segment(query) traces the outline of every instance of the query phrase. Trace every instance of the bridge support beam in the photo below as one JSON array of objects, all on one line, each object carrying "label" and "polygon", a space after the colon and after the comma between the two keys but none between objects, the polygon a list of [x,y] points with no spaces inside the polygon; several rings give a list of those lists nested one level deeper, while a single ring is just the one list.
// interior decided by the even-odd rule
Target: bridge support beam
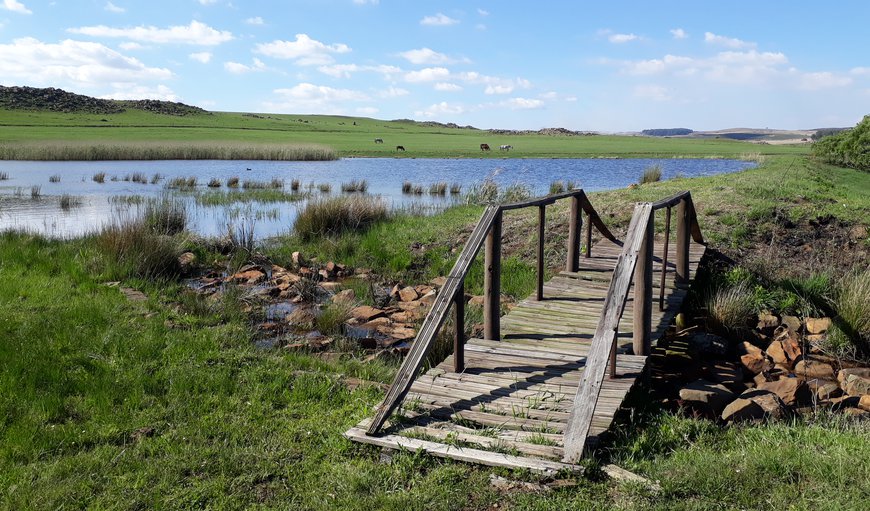
[{"label": "bridge support beam", "polygon": [[633,350],[635,355],[649,355],[651,350],[652,301],[653,262],[654,228],[654,212],[650,212],[637,258],[634,275],[633,339]]},{"label": "bridge support beam", "polygon": [[503,214],[500,210],[495,217],[485,243],[484,280],[484,340],[500,340],[500,289],[502,221]]},{"label": "bridge support beam", "polygon": [[539,205],[539,212],[538,239],[537,282],[536,300],[539,301],[543,300],[544,274],[545,263],[544,258],[546,207],[545,205]]},{"label": "bridge support beam", "polygon": [[676,240],[676,246],[675,263],[676,267],[675,276],[675,283],[678,285],[687,285],[689,281],[689,252],[690,232],[691,222],[689,218],[689,206],[686,199],[682,199],[677,205]]},{"label": "bridge support beam", "polygon": [[579,196],[573,196],[571,202],[567,254],[566,271],[575,272],[579,270],[580,241],[582,230],[582,219],[581,200]]},{"label": "bridge support beam", "polygon": [[465,331],[465,299],[464,282],[461,282],[458,287],[453,299],[454,313],[454,372],[459,373],[463,372],[465,367],[464,359]]}]

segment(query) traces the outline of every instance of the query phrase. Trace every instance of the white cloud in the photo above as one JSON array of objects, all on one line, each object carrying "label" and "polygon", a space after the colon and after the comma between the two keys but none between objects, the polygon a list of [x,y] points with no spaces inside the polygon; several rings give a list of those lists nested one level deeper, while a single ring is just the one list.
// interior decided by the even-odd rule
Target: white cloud
[{"label": "white cloud", "polygon": [[666,87],[653,84],[641,84],[634,87],[633,95],[638,98],[647,99],[660,102],[672,100],[672,96]]},{"label": "white cloud", "polygon": [[514,91],[514,86],[507,84],[488,85],[483,92],[488,95],[501,94],[508,94]]},{"label": "white cloud", "polygon": [[117,90],[109,94],[98,96],[102,99],[128,100],[149,99],[169,101],[179,101],[178,96],[168,87],[164,85],[159,85],[155,88],[129,83],[120,82],[110,84]]},{"label": "white cloud", "polygon": [[637,40],[640,37],[632,33],[628,34],[620,34],[612,34],[608,36],[608,40],[612,43],[619,44]]},{"label": "white cloud", "polygon": [[328,45],[311,38],[306,34],[296,34],[296,41],[276,40],[270,43],[263,43],[256,45],[254,52],[268,56],[283,59],[293,59],[297,65],[324,65],[331,64],[334,60],[331,54],[342,54],[352,51],[347,45],[339,43]]},{"label": "white cloud", "polygon": [[32,14],[32,11],[23,4],[15,0],[4,0],[2,5],[4,9],[21,14]]},{"label": "white cloud", "polygon": [[460,105],[453,105],[446,102],[441,102],[432,105],[425,109],[414,113],[415,117],[426,119],[429,118],[437,118],[446,115],[456,115],[464,113],[466,111],[464,107]]},{"label": "white cloud", "polygon": [[346,64],[333,64],[318,66],[318,71],[336,78],[350,78],[353,73],[360,72],[374,72],[383,74],[385,79],[389,79],[393,76],[402,72],[400,68],[388,65],[368,65]]},{"label": "white cloud", "polygon": [[490,13],[487,11],[481,8],[478,8],[477,11],[480,16],[488,16]]},{"label": "white cloud", "polygon": [[245,22],[246,24],[258,26],[260,25],[264,25],[265,23],[262,17],[258,16],[254,17],[246,18]]},{"label": "white cloud", "polygon": [[705,32],[705,43],[714,44],[736,49],[749,48],[753,48],[757,45],[753,42],[749,42],[738,39],[714,34],[710,32]]},{"label": "white cloud", "polygon": [[376,114],[379,110],[379,109],[375,107],[368,106],[366,107],[359,107],[355,109],[356,113],[360,114],[361,115],[370,116]]},{"label": "white cloud", "polygon": [[685,30],[681,28],[677,28],[675,29],[671,29],[670,32],[672,35],[674,39],[685,39],[689,37]]},{"label": "white cloud", "polygon": [[126,12],[126,9],[121,7],[117,6],[110,1],[104,6],[104,10],[114,13],[122,13]]},{"label": "white cloud", "polygon": [[804,73],[800,75],[798,86],[800,89],[812,91],[831,88],[844,87],[852,84],[853,80],[851,77],[839,75],[829,72],[813,72],[811,73]]},{"label": "white cloud", "polygon": [[476,25],[475,24],[475,28],[480,31],[483,31],[487,29],[487,25],[481,23]]},{"label": "white cloud", "polygon": [[146,49],[147,47],[139,43],[133,42],[123,42],[118,45],[121,49],[129,51]]},{"label": "white cloud", "polygon": [[406,73],[404,77],[405,81],[412,83],[417,83],[444,80],[448,79],[450,76],[450,72],[447,68],[441,67],[435,67],[433,68],[426,68]]},{"label": "white cloud", "polygon": [[409,95],[410,91],[392,86],[390,86],[387,90],[381,91],[378,95],[383,98],[392,98],[404,96]]},{"label": "white cloud", "polygon": [[198,0],[198,4],[199,3],[202,5],[212,5],[218,2],[216,1],[218,0]]},{"label": "white cloud", "polygon": [[152,26],[141,26],[129,28],[115,28],[102,25],[74,28],[68,29],[68,32],[96,37],[115,37],[151,43],[165,43],[186,44],[206,46],[214,46],[233,39],[232,33],[228,31],[219,31],[201,22],[193,20],[187,26],[171,26],[167,28],[160,28]]},{"label": "white cloud", "polygon": [[420,24],[430,26],[447,26],[457,24],[459,23],[459,20],[452,18],[447,16],[442,13],[438,13],[433,16],[426,16],[420,20]]},{"label": "white cloud", "polygon": [[189,58],[204,64],[209,63],[213,55],[211,52],[198,52],[189,54]]},{"label": "white cloud", "polygon": [[464,90],[462,87],[456,84],[447,82],[439,82],[434,85],[434,89],[437,91],[448,92],[456,92]]},{"label": "white cloud", "polygon": [[379,0],[353,0],[353,3],[357,5],[364,5],[368,4],[373,5],[377,5],[379,4]]},{"label": "white cloud", "polygon": [[370,100],[369,96],[359,91],[347,89],[340,89],[308,83],[300,83],[291,88],[280,88],[273,91],[281,99],[277,102],[265,102],[264,107],[273,112],[312,113],[322,113],[339,114],[348,112],[347,103],[366,101]]},{"label": "white cloud", "polygon": [[268,69],[264,63],[258,59],[254,58],[252,65],[246,65],[241,63],[230,61],[224,63],[224,69],[233,74],[243,74],[253,72],[264,71]]},{"label": "white cloud", "polygon": [[171,71],[164,68],[149,67],[133,57],[129,57],[99,43],[70,40],[65,40],[58,43],[44,43],[34,38],[20,38],[8,44],[0,44],[0,76],[12,81],[38,86],[72,86],[77,88],[96,89],[104,87],[106,83],[135,81],[140,82],[165,80],[172,77]]},{"label": "white cloud", "polygon": [[516,110],[538,109],[543,107],[545,103],[539,99],[533,99],[518,97],[514,97],[499,103],[503,106]]},{"label": "white cloud", "polygon": [[[400,52],[398,55],[404,58],[413,64],[420,65],[439,65],[455,63],[459,61],[448,56],[442,53],[437,52],[429,48],[425,47],[419,49],[409,50],[404,52]],[[461,62],[468,62],[468,59],[462,59]]]},{"label": "white cloud", "polygon": [[855,67],[850,70],[851,74],[860,76],[863,75],[870,75],[870,67]]}]

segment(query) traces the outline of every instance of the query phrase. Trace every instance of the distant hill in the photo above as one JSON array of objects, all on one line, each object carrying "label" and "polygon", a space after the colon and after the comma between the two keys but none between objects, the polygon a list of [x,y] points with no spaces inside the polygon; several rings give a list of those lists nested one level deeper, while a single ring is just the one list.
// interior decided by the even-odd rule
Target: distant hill
[{"label": "distant hill", "polygon": [[182,116],[208,113],[205,109],[176,102],[156,100],[116,100],[100,99],[68,92],[58,88],[37,88],[22,86],[14,86],[10,87],[0,86],[0,108],[20,110],[67,112],[99,114],[117,114],[129,109],[142,110],[160,114]]},{"label": "distant hill", "polygon": [[644,135],[649,136],[681,136],[693,134],[693,130],[686,128],[668,128],[666,129],[647,129],[640,132]]}]

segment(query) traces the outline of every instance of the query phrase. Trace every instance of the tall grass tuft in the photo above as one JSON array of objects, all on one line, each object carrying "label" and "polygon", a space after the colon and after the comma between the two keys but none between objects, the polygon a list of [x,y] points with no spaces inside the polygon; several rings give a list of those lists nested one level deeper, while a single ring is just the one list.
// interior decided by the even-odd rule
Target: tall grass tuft
[{"label": "tall grass tuft", "polygon": [[299,179],[292,179],[291,182],[291,192],[298,192],[300,189],[301,184]]},{"label": "tall grass tuft", "polygon": [[706,304],[709,318],[715,327],[730,330],[738,329],[747,326],[748,322],[756,312],[755,298],[749,283],[744,280],[731,285],[724,285],[711,293]]},{"label": "tall grass tuft", "polygon": [[247,253],[248,255],[253,254],[256,248],[256,242],[254,228],[255,224],[253,220],[249,220],[238,225],[228,224],[228,238],[233,251],[238,252],[242,251]]},{"label": "tall grass tuft", "polygon": [[94,174],[92,178],[94,182],[102,184],[105,180],[106,174],[105,172],[99,172],[95,174]]},{"label": "tall grass tuft", "polygon": [[570,191],[579,189],[581,187],[580,186],[579,182],[571,181],[573,180],[568,180],[565,185],[566,191]]},{"label": "tall grass tuft", "polygon": [[363,193],[367,192],[368,184],[366,180],[351,180],[350,182],[341,184],[341,189],[343,193]]},{"label": "tall grass tuft", "polygon": [[0,181],[6,180],[10,180],[9,175],[7,172],[0,172]]},{"label": "tall grass tuft", "polygon": [[151,184],[156,184],[164,177],[159,173],[155,173],[152,177],[150,181]]},{"label": "tall grass tuft", "polygon": [[402,193],[405,194],[410,194],[412,191],[414,186],[411,182],[407,180],[403,182],[402,187]]},{"label": "tall grass tuft", "polygon": [[565,190],[565,185],[562,180],[557,180],[550,183],[549,190],[549,194],[552,195],[564,192]]},{"label": "tall grass tuft", "polygon": [[131,177],[132,182],[143,184],[148,184],[148,178],[144,173],[140,172],[134,172]]},{"label": "tall grass tuft", "polygon": [[217,188],[221,187],[221,182],[219,179],[215,178],[211,178],[207,184],[208,188]]},{"label": "tall grass tuft", "polygon": [[328,236],[338,234],[347,231],[359,231],[367,228],[374,223],[386,219],[388,215],[388,210],[386,205],[381,199],[364,196],[355,196],[351,197],[336,197],[309,201],[303,210],[298,215],[294,224],[294,230],[299,237],[306,241],[322,236]]},{"label": "tall grass tuft", "polygon": [[60,205],[61,209],[67,211],[74,207],[81,205],[81,200],[74,196],[67,194],[63,194],[60,199]]},{"label": "tall grass tuft", "polygon": [[181,242],[176,237],[157,233],[148,226],[146,222],[141,219],[136,221],[119,222],[105,227],[97,237],[97,246],[110,261],[116,274],[151,279],[177,276],[180,272],[178,257],[181,252]]},{"label": "tall grass tuft", "polygon": [[842,278],[834,303],[837,316],[835,320],[835,331],[830,334],[836,344],[848,343],[866,356],[870,356],[870,270],[864,270],[863,272],[853,273]]},{"label": "tall grass tuft", "polygon": [[447,187],[448,186],[446,182],[440,182],[434,183],[429,187],[429,195],[438,195],[442,196],[446,195]]},{"label": "tall grass tuft", "polygon": [[152,231],[156,234],[165,235],[173,235],[182,232],[186,228],[187,220],[187,212],[182,202],[167,199],[156,201],[152,201],[148,203],[143,220],[144,224]]},{"label": "tall grass tuft", "polygon": [[661,180],[662,176],[662,169],[660,165],[656,164],[645,169],[639,180],[639,184],[643,184],[657,182]]},{"label": "tall grass tuft", "polygon": [[61,176],[56,174],[49,177],[49,182],[52,183],[59,183],[61,180]]},{"label": "tall grass tuft", "polygon": [[317,185],[318,190],[322,193],[330,193],[331,191],[331,184],[327,183],[321,183]]},{"label": "tall grass tuft", "polygon": [[40,198],[41,194],[41,186],[37,185],[35,185],[31,187],[31,198]]},{"label": "tall grass tuft", "polygon": [[317,330],[326,335],[341,335],[343,332],[343,325],[351,316],[351,311],[355,305],[353,302],[331,302],[325,307],[317,317],[316,322],[316,326]]},{"label": "tall grass tuft", "polygon": [[452,183],[450,187],[450,194],[453,195],[457,195],[461,194],[462,186],[460,183]]},{"label": "tall grass tuft", "polygon": [[0,159],[10,160],[79,161],[120,160],[200,160],[204,159],[227,160],[323,161],[338,159],[338,153],[331,147],[314,144],[268,144],[213,142],[173,142],[169,141],[149,142],[123,142],[119,141],[103,142],[42,141],[38,143],[8,143],[0,144]]},{"label": "tall grass tuft", "polygon": [[166,185],[167,188],[172,189],[177,189],[183,191],[191,191],[196,188],[197,182],[197,178],[195,177],[183,178],[185,177],[178,177],[170,180]]},{"label": "tall grass tuft", "polygon": [[270,181],[269,186],[274,189],[283,189],[284,187],[284,181],[278,178],[274,178]]},{"label": "tall grass tuft", "polygon": [[238,176],[233,176],[228,179],[226,185],[229,188],[237,188],[239,187],[240,179]]}]

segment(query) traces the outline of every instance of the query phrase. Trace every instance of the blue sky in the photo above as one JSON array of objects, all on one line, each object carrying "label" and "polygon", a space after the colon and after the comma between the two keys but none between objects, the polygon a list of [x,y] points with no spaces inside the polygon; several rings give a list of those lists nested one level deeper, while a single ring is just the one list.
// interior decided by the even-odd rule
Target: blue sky
[{"label": "blue sky", "polygon": [[582,2],[331,0],[287,1],[235,0],[82,0],[78,1],[0,0],[0,84],[59,88],[99,97],[170,99],[222,111],[339,114],[441,121],[486,128],[536,129],[550,127],[618,132],[665,127],[686,127],[698,130],[743,127],[795,129],[853,125],[870,111],[870,1],[850,0],[829,4],[795,0],[787,2],[649,2]]}]

